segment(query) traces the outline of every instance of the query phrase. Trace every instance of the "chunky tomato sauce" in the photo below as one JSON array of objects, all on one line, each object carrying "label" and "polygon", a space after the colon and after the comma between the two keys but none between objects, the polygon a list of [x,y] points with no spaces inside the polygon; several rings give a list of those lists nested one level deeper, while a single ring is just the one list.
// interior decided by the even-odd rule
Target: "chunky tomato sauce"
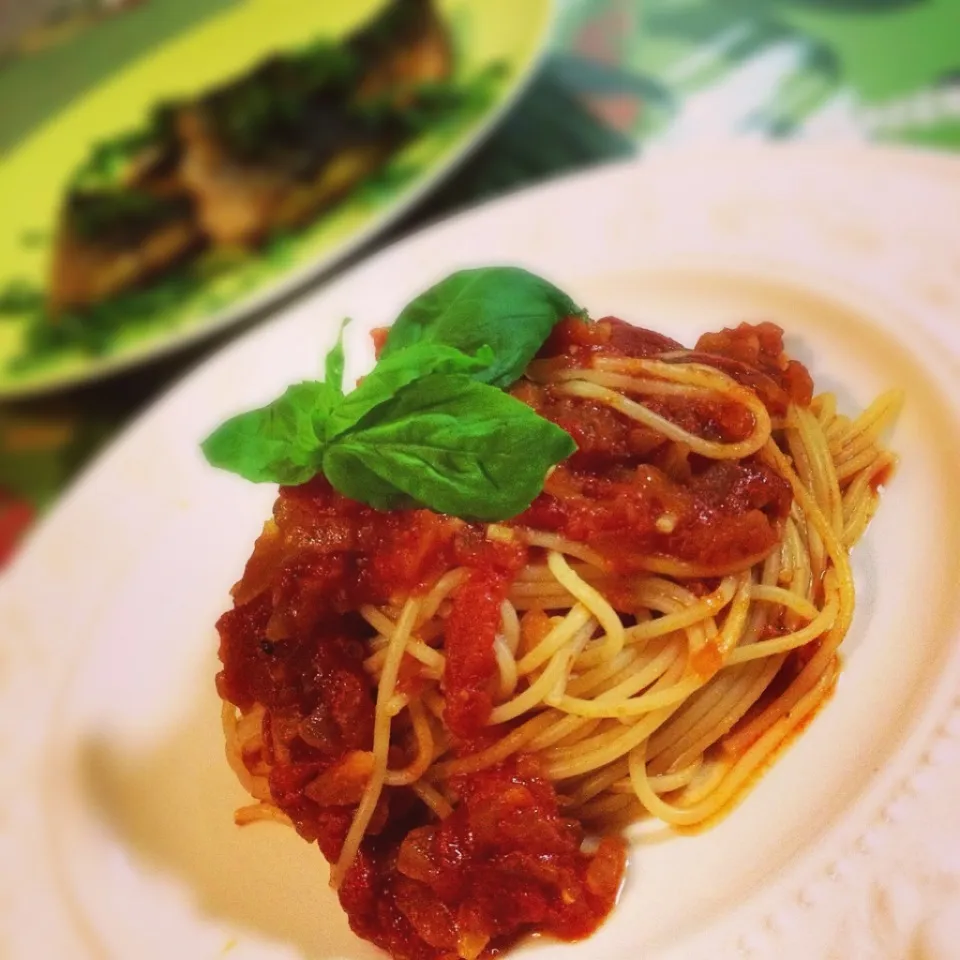
[{"label": "chunky tomato sauce", "polygon": [[[299,487],[283,489],[234,593],[234,607],[219,620],[221,670],[217,679],[219,694],[242,709],[263,705],[263,756],[245,758],[249,766],[266,763],[273,800],[329,861],[337,859],[372,766],[375,684],[363,667],[373,632],[357,611],[361,605],[386,603],[425,590],[449,569],[466,568],[467,578],[453,596],[445,631],[444,722],[460,755],[470,754],[506,730],[488,727],[496,665],[492,648],[503,598],[533,551],[517,540],[490,539],[485,526],[417,509],[386,514],[345,498],[320,477]],[[614,904],[625,864],[622,843],[608,838],[592,856],[582,851],[582,827],[562,815],[555,792],[531,757],[522,756],[454,782],[458,802],[450,817],[440,823],[409,788],[386,788],[357,857],[339,891],[354,931],[403,960],[490,956],[526,933],[537,930],[570,940],[588,935]],[[554,471],[530,509],[506,524],[548,530],[590,545],[616,570],[642,569],[651,559],[700,565],[717,574],[750,565],[774,548],[792,500],[788,485],[758,457],[722,462],[677,454],[660,436],[606,407],[524,379],[512,393],[572,434],[579,451]],[[660,335],[609,318],[590,325],[571,319],[559,325],[535,361],[543,367],[584,363],[597,354],[698,361],[717,367],[756,391],[775,417],[791,402],[809,404],[812,387],[805,368],[784,356],[780,329],[768,323],[703,336],[692,353]],[[649,407],[703,437],[733,442],[751,432],[751,416],[733,404],[653,398]],[[396,769],[408,762],[400,729],[389,762]],[[416,684],[416,669],[404,661],[400,684]]]}]

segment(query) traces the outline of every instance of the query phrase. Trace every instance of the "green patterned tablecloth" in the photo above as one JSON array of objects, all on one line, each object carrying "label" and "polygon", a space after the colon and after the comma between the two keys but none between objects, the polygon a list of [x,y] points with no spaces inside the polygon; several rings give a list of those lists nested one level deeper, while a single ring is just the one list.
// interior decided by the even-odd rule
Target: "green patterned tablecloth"
[{"label": "green patterned tablecloth", "polygon": [[640,2],[588,0],[565,5],[559,48],[602,60],[628,75],[645,102],[630,119],[625,107],[621,128],[648,142],[691,143],[733,136],[798,137],[853,141],[881,140],[953,148],[960,145],[960,4],[953,0],[644,0]]},{"label": "green patterned tablecloth", "polygon": [[[454,176],[375,246],[380,246],[458,208],[567,171],[631,154],[638,146],[702,144],[738,137],[767,138],[796,137],[838,142],[898,142],[948,149],[960,148],[960,0],[562,0],[552,52],[523,100],[487,144]],[[50,399],[0,406],[0,566],[38,517],[53,504],[77,472],[132,415],[186,369],[230,339],[227,334],[179,356],[100,384]]]}]

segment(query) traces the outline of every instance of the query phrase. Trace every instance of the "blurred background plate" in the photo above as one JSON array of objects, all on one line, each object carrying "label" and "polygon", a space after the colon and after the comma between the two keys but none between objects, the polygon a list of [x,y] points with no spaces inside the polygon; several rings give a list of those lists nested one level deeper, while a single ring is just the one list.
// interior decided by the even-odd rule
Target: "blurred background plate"
[{"label": "blurred background plate", "polygon": [[66,308],[53,315],[50,308],[51,266],[58,240],[61,204],[79,170],[145,126],[159,105],[198,96],[234,80],[273,54],[295,52],[318,40],[342,40],[389,5],[377,0],[142,0],[110,15],[77,12],[20,37],[15,47],[0,51],[0,247],[0,397],[21,396],[87,380],[173,350],[237,320],[313,276],[397,218],[431,187],[493,127],[530,78],[547,38],[552,15],[552,0],[434,0],[453,49],[453,72],[448,88],[456,101],[337,203],[300,227],[271,234],[253,250],[242,251],[215,244],[168,271],[83,310]]}]

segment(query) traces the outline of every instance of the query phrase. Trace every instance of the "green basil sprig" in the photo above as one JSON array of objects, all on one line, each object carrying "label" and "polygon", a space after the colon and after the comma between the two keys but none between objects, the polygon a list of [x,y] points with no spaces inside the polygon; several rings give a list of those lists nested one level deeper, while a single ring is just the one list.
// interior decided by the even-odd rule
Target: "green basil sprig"
[{"label": "green basil sprig", "polygon": [[380,509],[419,506],[470,519],[491,521],[509,518],[524,510],[542,489],[548,469],[574,452],[577,446],[566,432],[499,388],[516,381],[559,319],[583,312],[554,285],[519,268],[497,267],[459,271],[425,292],[406,307],[391,330],[379,362],[354,391],[343,395],[343,332],[325,360],[325,382],[308,381],[294,385],[273,403],[230,419],[204,441],[203,450],[210,463],[256,482],[302,484],[321,471],[342,494]]}]

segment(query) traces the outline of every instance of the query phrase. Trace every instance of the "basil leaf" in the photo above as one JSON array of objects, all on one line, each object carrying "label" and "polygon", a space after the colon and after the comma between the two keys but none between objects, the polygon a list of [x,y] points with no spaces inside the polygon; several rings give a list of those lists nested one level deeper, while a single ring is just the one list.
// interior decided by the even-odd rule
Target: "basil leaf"
[{"label": "basil leaf", "polygon": [[352,447],[337,441],[325,449],[323,459],[323,472],[329,482],[338,492],[382,511],[415,508],[423,505],[398,488],[389,480],[383,479],[369,467],[362,457],[357,455]]},{"label": "basil leaf", "polygon": [[345,329],[350,322],[350,318],[345,318],[341,324],[337,340],[334,346],[327,354],[325,360],[325,382],[333,387],[339,395],[343,396],[344,355],[343,338]]},{"label": "basil leaf", "polygon": [[311,479],[320,469],[323,450],[323,435],[324,423],[340,397],[332,384],[315,381],[305,381],[288,388],[281,397],[266,406],[235,416],[216,429],[201,445],[207,459],[213,466],[233,472],[253,482],[273,482],[283,484],[299,484]]},{"label": "basil leaf", "polygon": [[415,298],[402,312],[390,331],[381,356],[385,359],[395,352],[419,343],[446,344],[473,355],[484,343],[492,348],[495,358],[476,379],[502,387],[509,386],[520,377],[555,325],[564,317],[585,314],[568,296],[548,281],[518,267],[492,267],[464,270],[454,273]]},{"label": "basil leaf", "polygon": [[375,367],[360,383],[332,412],[327,422],[325,437],[329,441],[352,427],[367,414],[392,397],[402,388],[424,376],[436,373],[475,373],[488,368],[493,359],[492,350],[484,344],[472,358],[454,347],[437,344],[421,343],[395,352],[389,356],[381,358]]},{"label": "basil leaf", "polygon": [[[432,510],[465,518],[489,521],[507,519],[523,511],[542,489],[547,469],[575,451],[576,445],[567,433],[510,395],[460,374],[432,374],[417,380],[371,411],[361,424],[336,439],[324,452],[322,469],[340,491],[351,498],[390,508],[392,495],[382,484],[386,484]],[[370,473],[379,478],[380,484],[370,482]]]}]

